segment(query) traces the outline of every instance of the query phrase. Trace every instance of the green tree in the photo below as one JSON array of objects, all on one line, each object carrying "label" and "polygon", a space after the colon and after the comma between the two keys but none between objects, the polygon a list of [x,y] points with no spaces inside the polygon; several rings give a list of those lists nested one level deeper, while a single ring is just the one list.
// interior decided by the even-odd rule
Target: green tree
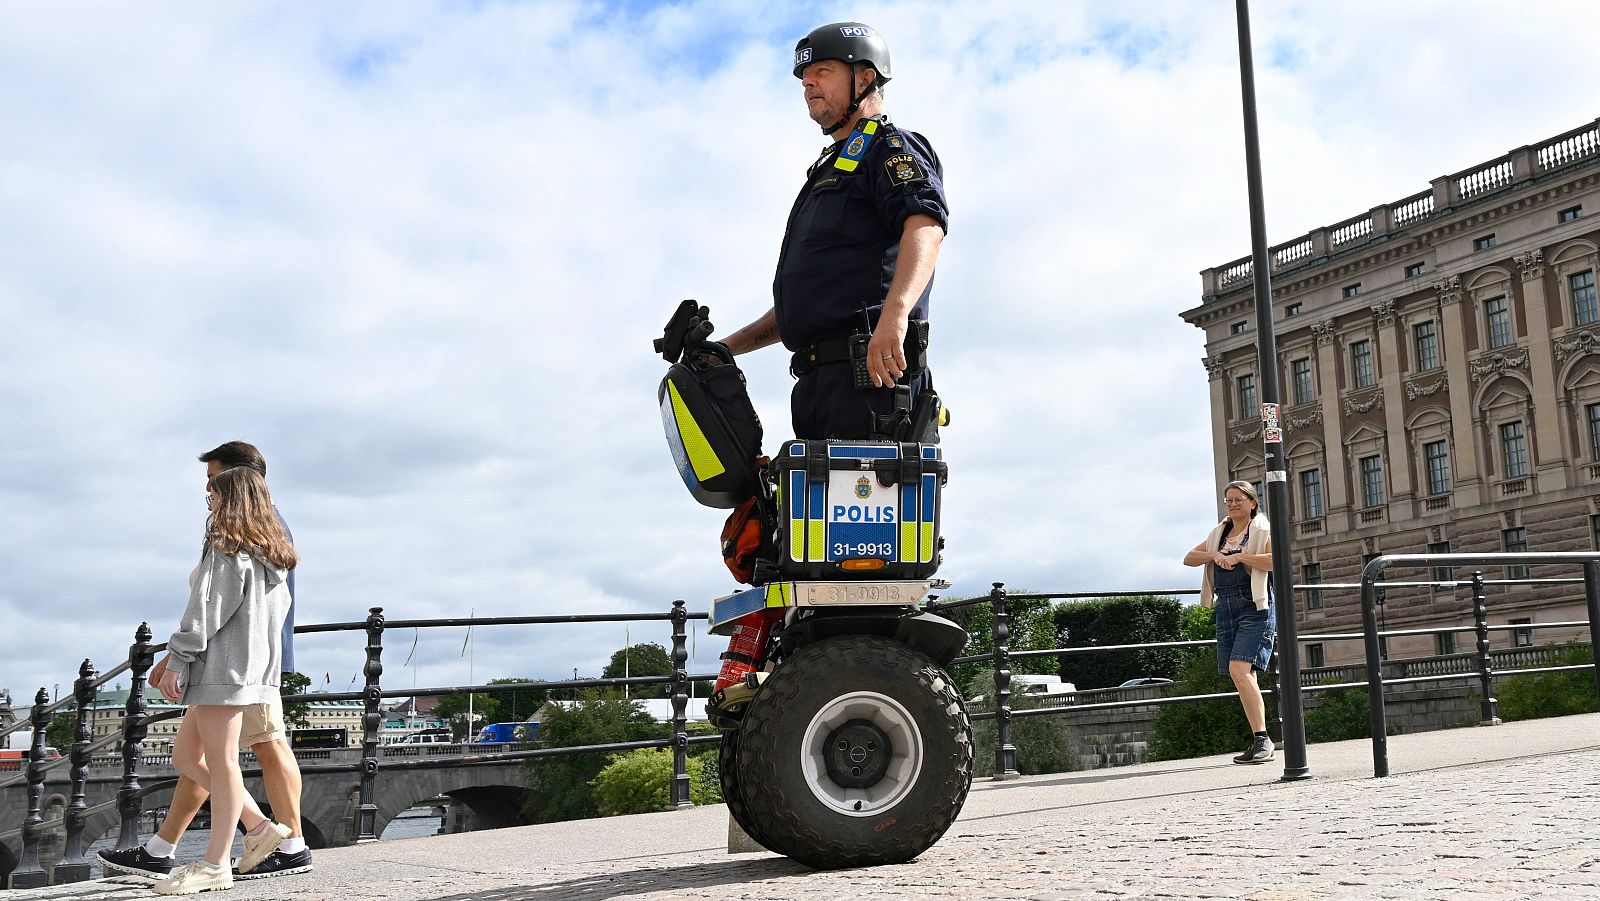
[{"label": "green tree", "polygon": [[[1054,616],[1049,599],[1033,600],[1008,600],[1009,630],[1007,645],[1009,651],[1044,650],[1056,647]],[[985,603],[938,612],[965,629],[970,637],[961,657],[993,652],[993,619],[991,605]],[[1060,660],[1052,655],[1019,659],[1013,657],[1010,668],[1013,674],[1057,675],[1060,669]],[[951,667],[950,673],[958,685],[967,686],[980,670],[992,671],[988,664],[982,661]],[[992,675],[987,693],[993,694]],[[1014,593],[1025,594],[1027,590],[1017,589]]]},{"label": "green tree", "polygon": [[[611,816],[662,811],[668,807],[674,762],[672,749],[640,749],[612,757],[591,782],[594,799],[600,815]],[[686,768],[690,781],[690,799],[696,806],[721,802],[720,790],[708,790],[703,766],[691,758]]]},{"label": "green tree", "polygon": [[[1243,750],[1250,738],[1250,731],[1237,696],[1209,701],[1192,701],[1163,706],[1156,719],[1148,756],[1153,760],[1180,759]],[[1171,696],[1236,692],[1230,678],[1217,673],[1215,648],[1207,646],[1188,650]],[[1184,640],[1215,639],[1215,611],[1202,607],[1184,607],[1181,617]]]},{"label": "green tree", "polygon": [[74,741],[76,724],[76,714],[75,705],[70,705],[59,710],[46,730],[47,745],[58,749],[64,754],[68,753]]},{"label": "green tree", "polygon": [[[1012,718],[1010,731],[1011,743],[1016,749],[1016,764],[1018,772],[1029,775],[1070,771],[1075,768],[1070,752],[1070,730],[1067,713]],[[973,721],[974,776],[993,775],[998,732],[995,719]],[[965,687],[966,697],[984,696],[981,702],[968,705],[969,714],[994,712],[994,686],[992,669],[981,669],[976,671]],[[1011,705],[1013,711],[1033,709],[1043,706],[1041,699],[1014,696]]]},{"label": "green tree", "polygon": [[[295,703],[283,702],[283,714],[286,726],[291,729],[303,729],[309,727],[309,704],[304,702]],[[280,696],[285,698],[292,695],[305,693],[310,689],[311,681],[309,677],[297,672],[287,672],[282,674],[280,686]]]},{"label": "green tree", "polygon": [[[602,697],[594,690],[582,690],[579,701],[569,706],[551,704],[544,709],[539,738],[545,747],[552,748],[637,741],[665,737],[666,728],[657,724],[636,702],[614,697]],[[526,811],[533,822],[552,822],[593,817],[599,814],[591,784],[607,762],[603,754],[585,753],[532,759],[526,763],[530,785],[538,787],[528,795]]]},{"label": "green tree", "polygon": [[[1182,604],[1175,597],[1143,596],[1105,598],[1066,602],[1058,605],[1055,612],[1056,639],[1061,647],[1107,646],[1154,643],[1178,640],[1182,632]],[[1174,679],[1185,659],[1180,649],[1140,649],[1134,650],[1073,655],[1062,658],[1061,677],[1082,689],[1115,687],[1132,678],[1154,676]]]},{"label": "green tree", "polygon": [[470,735],[475,735],[482,724],[499,721],[500,702],[496,696],[482,693],[470,693],[470,708],[473,722],[469,722],[469,693],[461,692],[442,696],[433,711],[433,715],[446,722],[457,740],[464,740]]},{"label": "green tree", "polygon": [[[540,709],[549,698],[549,690],[541,688],[531,688],[493,695],[498,701],[497,715],[504,718],[493,721],[510,722],[518,722],[525,721]],[[528,683],[534,681],[526,678],[511,677],[488,680],[490,685],[508,685]]]},{"label": "green tree", "polygon": [[[669,654],[663,646],[655,643],[639,643],[617,650],[602,672],[602,678],[615,678],[649,676],[671,676],[673,672]],[[665,684],[634,685],[627,693],[630,697],[647,698],[667,698],[670,692],[670,685]]]}]

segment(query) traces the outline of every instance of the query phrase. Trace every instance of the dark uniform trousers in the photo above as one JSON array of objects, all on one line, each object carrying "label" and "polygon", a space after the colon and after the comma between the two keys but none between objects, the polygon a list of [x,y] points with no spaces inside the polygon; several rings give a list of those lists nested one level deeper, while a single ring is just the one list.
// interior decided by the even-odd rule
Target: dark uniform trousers
[{"label": "dark uniform trousers", "polygon": [[[872,436],[873,414],[883,415],[892,412],[894,405],[894,388],[858,389],[854,387],[851,368],[847,363],[835,363],[822,366],[800,375],[791,393],[791,412],[794,434],[801,438],[823,438],[861,440]],[[928,385],[930,378],[927,372],[910,381],[913,399]]]}]

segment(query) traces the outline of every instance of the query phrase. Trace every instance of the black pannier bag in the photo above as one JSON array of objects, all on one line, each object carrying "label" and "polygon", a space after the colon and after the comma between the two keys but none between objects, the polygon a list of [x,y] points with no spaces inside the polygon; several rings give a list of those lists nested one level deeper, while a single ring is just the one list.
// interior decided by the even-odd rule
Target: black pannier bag
[{"label": "black pannier bag", "polygon": [[683,482],[697,501],[711,508],[733,508],[761,493],[760,455],[763,430],[749,397],[745,377],[724,345],[706,340],[712,330],[707,308],[685,299],[669,323],[662,338],[655,342],[656,348],[672,365],[658,388],[658,401],[669,446]]}]

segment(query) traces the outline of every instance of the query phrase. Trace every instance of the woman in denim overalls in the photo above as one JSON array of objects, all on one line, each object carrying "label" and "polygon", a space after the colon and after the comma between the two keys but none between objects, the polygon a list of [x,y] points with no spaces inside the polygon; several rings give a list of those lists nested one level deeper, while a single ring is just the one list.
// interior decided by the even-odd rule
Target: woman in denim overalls
[{"label": "woman in denim overalls", "polygon": [[1201,543],[1184,557],[1185,566],[1203,566],[1202,605],[1215,607],[1218,672],[1232,678],[1253,735],[1249,747],[1233,761],[1243,764],[1258,764],[1273,760],[1274,748],[1266,730],[1264,701],[1255,674],[1267,670],[1274,648],[1276,633],[1275,611],[1271,595],[1271,556],[1270,523],[1259,512],[1259,498],[1253,486],[1244,480],[1229,483],[1223,495],[1228,514]]}]

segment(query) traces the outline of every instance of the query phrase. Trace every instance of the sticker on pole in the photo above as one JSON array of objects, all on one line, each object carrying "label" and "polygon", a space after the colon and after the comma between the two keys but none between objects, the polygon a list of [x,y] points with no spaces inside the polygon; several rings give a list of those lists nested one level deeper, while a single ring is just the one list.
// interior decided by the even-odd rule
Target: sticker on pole
[{"label": "sticker on pole", "polygon": [[1276,403],[1261,403],[1262,430],[1264,443],[1282,443],[1282,430],[1280,424],[1280,405]]}]

